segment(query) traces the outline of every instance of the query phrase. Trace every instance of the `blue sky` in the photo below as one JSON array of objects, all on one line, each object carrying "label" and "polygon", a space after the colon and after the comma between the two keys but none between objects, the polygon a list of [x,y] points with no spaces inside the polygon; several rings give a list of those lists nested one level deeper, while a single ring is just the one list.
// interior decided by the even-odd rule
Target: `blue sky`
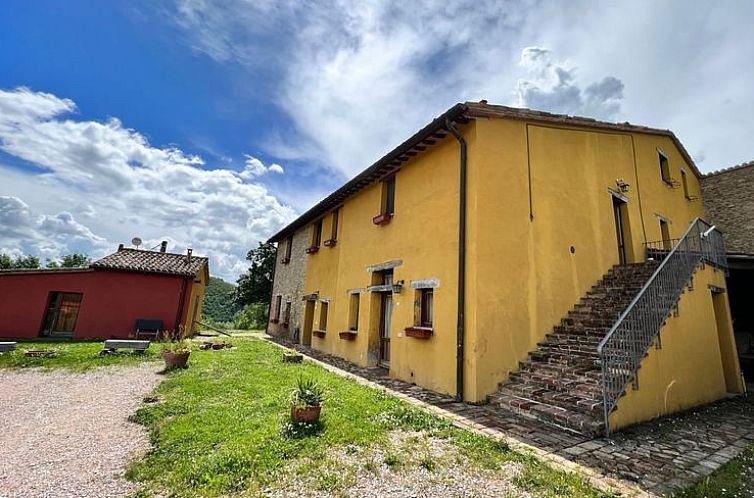
[{"label": "blue sky", "polygon": [[195,252],[210,255],[213,273],[232,281],[245,267],[244,253],[457,101],[487,99],[492,102],[674,129],[704,172],[754,159],[750,138],[754,129],[753,65],[754,43],[745,36],[754,17],[754,4],[747,2],[584,2],[490,1],[426,2],[318,0],[297,1],[233,0],[216,3],[203,0],[125,1],[13,1],[5,2],[0,26],[0,251],[52,258],[76,250],[98,257],[138,235],[153,246],[165,238],[176,252],[193,245]]}]

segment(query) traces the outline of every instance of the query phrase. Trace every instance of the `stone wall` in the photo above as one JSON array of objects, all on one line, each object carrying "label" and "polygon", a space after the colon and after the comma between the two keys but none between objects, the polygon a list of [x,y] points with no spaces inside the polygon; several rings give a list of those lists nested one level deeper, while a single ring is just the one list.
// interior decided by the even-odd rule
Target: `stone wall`
[{"label": "stone wall", "polygon": [[[296,231],[292,239],[292,248],[290,254],[290,261],[284,262],[286,254],[286,246],[291,239],[287,239],[279,243],[278,248],[270,308],[270,321],[268,325],[268,334],[275,336],[292,340],[296,337],[300,337],[301,325],[303,310],[303,291],[305,280],[307,259],[306,248],[310,245],[308,226]],[[277,303],[277,296],[281,296],[280,320],[275,324]],[[288,302],[292,303],[289,323],[285,324],[285,311]]]},{"label": "stone wall", "polygon": [[709,217],[709,221],[715,224],[723,232],[728,253],[754,255],[754,161],[710,174],[702,179],[702,190],[705,207]]}]

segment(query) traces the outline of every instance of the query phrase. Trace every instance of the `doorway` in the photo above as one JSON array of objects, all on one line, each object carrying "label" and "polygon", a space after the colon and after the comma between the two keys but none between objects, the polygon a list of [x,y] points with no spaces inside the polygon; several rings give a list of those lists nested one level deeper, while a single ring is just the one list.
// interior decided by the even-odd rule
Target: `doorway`
[{"label": "doorway", "polygon": [[303,334],[301,338],[301,344],[307,346],[311,346],[311,341],[312,335],[315,301],[311,300],[307,300],[305,303],[304,317],[303,324]]},{"label": "doorway", "polygon": [[726,294],[724,289],[713,288],[711,291],[712,301],[717,331],[722,364],[727,391],[730,393],[736,393],[741,392],[741,385],[739,375],[739,360],[733,332],[732,322],[727,299]]},{"label": "doorway", "polygon": [[612,197],[613,213],[619,262],[622,265],[629,263],[629,249],[630,239],[628,229],[627,202],[613,195]]},{"label": "doorway", "polygon": [[79,293],[50,292],[49,303],[45,315],[42,332],[44,336],[73,338],[73,336],[83,296],[83,294]]},{"label": "doorway", "polygon": [[[393,297],[391,291],[381,293],[380,319],[379,322],[380,341],[379,348],[379,359],[378,363],[380,367],[389,368],[390,364],[391,321],[393,306]],[[393,285],[393,275],[392,271],[385,271],[383,275],[382,285]]]}]

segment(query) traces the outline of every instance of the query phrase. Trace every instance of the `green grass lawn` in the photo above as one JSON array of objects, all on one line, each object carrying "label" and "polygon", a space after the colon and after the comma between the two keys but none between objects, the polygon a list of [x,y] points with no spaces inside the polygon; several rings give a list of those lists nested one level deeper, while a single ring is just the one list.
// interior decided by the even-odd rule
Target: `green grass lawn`
[{"label": "green grass lawn", "polygon": [[[193,351],[188,369],[170,373],[155,392],[161,402],[142,406],[131,419],[148,427],[153,449],[142,459],[131,464],[126,476],[144,485],[139,496],[222,496],[233,495],[254,496],[261,489],[276,482],[291,462],[302,457],[313,457],[313,464],[306,466],[308,472],[317,472],[318,459],[336,445],[363,447],[385,443],[390,432],[398,430],[427,432],[451,442],[460,454],[481,468],[494,469],[509,461],[522,462],[524,470],[517,478],[517,483],[537,496],[568,496],[591,497],[602,496],[576,475],[556,471],[534,459],[511,451],[504,444],[455,428],[446,421],[379,391],[334,374],[312,363],[294,364],[281,362],[281,348],[255,338],[233,338],[236,349],[216,351]],[[288,395],[301,376],[316,380],[326,387],[328,395],[320,425],[310,430],[295,429],[288,421]],[[328,475],[328,489],[337,489],[339,475]]]},{"label": "green grass lawn", "polygon": [[683,492],[675,494],[675,498],[752,497],[754,488],[754,445],[747,448],[740,456],[732,460],[707,477],[703,478],[693,486]]},{"label": "green grass lawn", "polygon": [[[59,340],[36,340],[19,342],[16,351],[0,353],[0,368],[20,368],[31,367],[54,368],[63,368],[76,371],[84,371],[94,367],[125,364],[134,364],[159,358],[159,345],[152,344],[144,354],[139,354],[126,351],[110,355],[100,356],[103,346],[103,341]],[[55,352],[55,356],[45,358],[25,357],[25,350],[51,350]]]}]

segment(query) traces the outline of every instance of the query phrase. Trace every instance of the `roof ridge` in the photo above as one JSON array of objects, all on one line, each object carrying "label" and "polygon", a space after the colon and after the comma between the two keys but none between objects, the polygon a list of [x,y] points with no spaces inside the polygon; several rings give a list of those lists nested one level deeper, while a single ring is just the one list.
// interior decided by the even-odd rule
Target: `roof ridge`
[{"label": "roof ridge", "polygon": [[745,162],[732,166],[715,170],[704,175],[704,178],[735,171],[749,167],[754,166],[754,160],[750,160],[752,161]]}]

